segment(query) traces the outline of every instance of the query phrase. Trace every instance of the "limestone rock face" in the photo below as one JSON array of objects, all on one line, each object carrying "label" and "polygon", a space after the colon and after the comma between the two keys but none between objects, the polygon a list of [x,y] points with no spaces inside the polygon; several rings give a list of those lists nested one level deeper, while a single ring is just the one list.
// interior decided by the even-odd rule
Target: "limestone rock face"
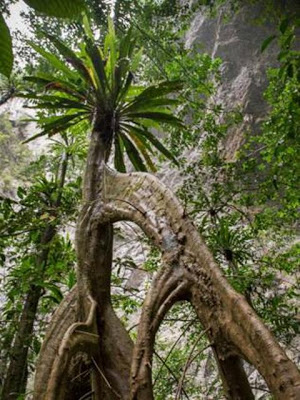
[{"label": "limestone rock face", "polygon": [[239,12],[226,19],[229,11],[225,8],[219,12],[216,18],[211,18],[204,9],[196,14],[189,30],[186,35],[186,47],[198,46],[199,51],[209,53],[213,58],[220,57],[223,62],[221,70],[221,83],[217,92],[216,101],[221,102],[226,112],[238,106],[245,117],[240,127],[231,134],[224,145],[226,158],[230,161],[243,142],[245,131],[257,132],[259,125],[267,110],[267,105],[263,98],[263,93],[267,86],[267,68],[276,65],[276,57],[279,51],[274,41],[265,52],[261,53],[261,45],[266,38],[275,33],[277,28],[275,24],[265,22],[260,24],[256,21],[262,13],[264,5],[260,3],[255,5],[246,5],[240,8]]}]

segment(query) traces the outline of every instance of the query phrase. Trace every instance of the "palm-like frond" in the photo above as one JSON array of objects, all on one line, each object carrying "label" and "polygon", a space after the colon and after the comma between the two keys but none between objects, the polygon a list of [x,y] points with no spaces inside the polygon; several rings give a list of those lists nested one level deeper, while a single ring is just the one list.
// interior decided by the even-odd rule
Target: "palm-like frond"
[{"label": "palm-like frond", "polygon": [[111,140],[114,145],[114,163],[117,170],[125,172],[124,152],[128,157],[135,169],[143,171],[149,170],[156,171],[151,157],[154,149],[161,153],[170,160],[176,162],[174,157],[155,136],[151,131],[151,127],[160,128],[162,124],[182,127],[181,121],[171,113],[170,108],[177,104],[177,100],[167,97],[181,88],[181,82],[161,82],[146,88],[134,86],[134,73],[137,68],[142,55],[141,50],[135,51],[135,39],[131,28],[119,42],[116,37],[111,20],[102,50],[93,40],[91,32],[87,27],[87,37],[84,44],[80,46],[80,50],[76,52],[68,47],[56,37],[46,34],[44,35],[59,54],[59,57],[33,43],[30,44],[39,54],[49,62],[55,73],[40,73],[35,76],[27,77],[26,81],[36,83],[44,93],[30,92],[20,94],[31,103],[30,107],[50,111],[50,117],[39,117],[38,122],[42,129],[40,133],[28,139],[27,142],[43,135],[52,135],[58,132],[62,132],[86,118],[91,122],[96,111],[108,116],[114,116],[114,123]]}]

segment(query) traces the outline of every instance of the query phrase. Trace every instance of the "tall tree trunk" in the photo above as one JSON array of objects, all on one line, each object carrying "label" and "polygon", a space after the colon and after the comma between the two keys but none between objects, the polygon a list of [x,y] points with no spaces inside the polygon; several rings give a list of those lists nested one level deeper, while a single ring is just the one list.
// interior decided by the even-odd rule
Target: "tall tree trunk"
[{"label": "tall tree trunk", "polygon": [[[3,400],[14,400],[25,393],[27,383],[28,369],[28,352],[32,342],[34,326],[37,314],[39,301],[42,295],[43,291],[42,287],[32,284],[25,298],[25,302],[21,314],[11,352],[9,365],[6,374],[2,391],[2,396]],[[43,280],[43,276],[47,266],[50,244],[56,234],[56,227],[48,224],[41,236],[40,246],[41,248],[40,253],[36,257],[36,267],[40,272],[40,280]],[[57,191],[57,198],[54,207],[54,213],[60,207],[63,189],[65,182],[68,164],[69,155],[65,154],[62,161]]]},{"label": "tall tree trunk", "polygon": [[28,350],[31,344],[33,331],[34,321],[35,321],[38,304],[41,294],[42,288],[32,285],[26,297],[19,323],[18,329],[13,344],[10,356],[10,363],[6,375],[2,391],[2,400],[16,400],[20,395],[25,393],[28,373],[27,362]]},{"label": "tall tree trunk", "polygon": [[111,280],[113,237],[113,228],[111,223],[103,224],[99,218],[101,212],[102,204],[97,201],[102,198],[103,182],[103,171],[110,152],[112,134],[111,129],[112,124],[110,120],[104,120],[100,118],[95,124],[91,139],[86,170],[84,179],[83,200],[84,204],[78,221],[76,233],[77,266],[77,275],[79,302],[79,321],[85,321],[90,311],[91,303],[86,299],[90,296],[96,304],[94,333],[99,335],[97,351],[90,354],[94,365],[94,382],[98,380],[101,388],[97,388],[98,393],[102,393],[100,399],[127,399],[129,392],[128,384],[130,373],[130,366],[133,344],[128,334],[119,319],[114,312],[111,303]]},{"label": "tall tree trunk", "polygon": [[[12,348],[10,356],[10,360],[3,386],[2,393],[2,398],[5,400],[15,400],[21,395],[25,393],[27,381],[28,369],[28,352],[32,342],[34,323],[36,319],[38,304],[42,294],[42,287],[32,284],[26,296]],[[49,248],[47,247],[42,250],[40,255],[36,257],[36,267],[42,270],[46,267],[49,250]],[[55,235],[55,231],[53,227],[48,227],[42,236],[41,243],[41,247],[48,245]]]},{"label": "tall tree trunk", "polygon": [[76,322],[68,329],[58,349],[58,356],[51,361],[48,385],[44,390],[40,388],[41,381],[35,386],[35,391],[45,397],[34,397],[38,399],[56,400],[65,399],[68,388],[68,382],[65,371],[78,352],[85,353],[91,363],[93,372],[91,378],[92,391],[97,398],[106,399],[127,399],[129,395],[129,378],[133,344],[128,334],[113,309],[111,303],[111,276],[112,260],[113,228],[111,223],[103,223],[99,218],[102,206],[98,200],[102,197],[103,183],[102,179],[104,166],[110,151],[112,134],[110,130],[111,124],[109,120],[104,120],[96,117],[95,126],[92,133],[88,155],[83,187],[83,203],[76,228],[77,278],[78,308]]}]

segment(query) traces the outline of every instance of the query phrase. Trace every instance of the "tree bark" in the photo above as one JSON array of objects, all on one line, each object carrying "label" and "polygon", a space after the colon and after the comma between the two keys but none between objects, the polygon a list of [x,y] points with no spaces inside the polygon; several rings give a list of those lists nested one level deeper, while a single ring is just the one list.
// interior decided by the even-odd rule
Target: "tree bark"
[{"label": "tree bark", "polygon": [[237,356],[230,356],[224,359],[219,354],[217,346],[213,346],[214,353],[217,363],[219,372],[223,385],[224,391],[226,394],[228,399],[241,400],[253,400],[255,399],[250,387],[245,371],[243,367],[241,358]]},{"label": "tree bark", "polygon": [[37,362],[36,367],[34,390],[34,399],[41,399],[45,398],[47,386],[53,367],[54,361],[56,357],[64,336],[71,325],[75,323],[76,317],[77,295],[76,285],[64,299],[54,314],[52,318],[42,345]]},{"label": "tree bark", "polygon": [[[207,247],[193,225],[186,217],[183,209],[173,194],[154,177],[147,174],[115,174],[107,170],[105,180],[105,198],[108,218],[112,221],[127,219],[134,221],[152,238],[162,251],[166,265],[173,265],[173,272],[177,277],[177,286],[186,285],[186,295],[194,307],[203,327],[208,330],[208,335],[212,343],[218,347],[218,357],[226,363],[231,363],[240,356],[255,366],[265,379],[274,397],[279,400],[290,399],[297,399],[300,395],[300,378],[298,370],[288,358],[266,327],[247,303],[244,297],[236,292],[228,283]],[[141,357],[139,363],[133,364],[132,373],[132,388],[138,380],[139,385],[145,389],[146,381],[151,388],[151,381],[150,374],[142,366],[145,360]],[[149,334],[145,331],[139,331],[134,353],[133,363],[142,349],[140,343],[144,343],[144,337]],[[227,385],[232,394],[237,391],[231,386],[236,386],[227,373],[223,378],[228,377]],[[249,399],[249,386],[243,396]],[[155,325],[155,313],[151,324]],[[147,398],[142,396],[135,398],[142,399]],[[149,355],[147,361],[151,363]],[[151,299],[154,304],[156,299]],[[144,348],[143,354],[147,354]]]},{"label": "tree bark", "polygon": [[47,376],[47,386],[45,390],[41,389],[42,382],[39,378],[35,385],[35,399],[59,400],[65,398],[69,382],[65,379],[68,366],[78,352],[84,353],[92,364],[91,385],[95,396],[102,399],[127,399],[129,395],[129,378],[133,344],[128,334],[113,310],[111,303],[111,279],[113,230],[111,222],[102,223],[99,217],[102,207],[98,200],[102,195],[102,181],[104,164],[107,160],[111,143],[110,121],[102,118],[98,120],[96,115],[95,127],[92,133],[88,155],[83,187],[83,205],[78,220],[76,232],[77,267],[77,294],[78,298],[76,322],[67,328],[60,345],[56,348],[57,354],[50,366],[43,376]]},{"label": "tree bark", "polygon": [[[90,306],[86,301],[88,295],[96,302],[97,306],[95,318],[95,333],[99,335],[98,348],[98,353],[89,355],[94,358],[95,373],[100,381],[102,389],[97,389],[103,399],[128,398],[129,390],[128,384],[130,373],[130,366],[133,344],[123,325],[114,313],[111,303],[111,279],[113,236],[113,228],[111,223],[103,223],[99,217],[102,213],[102,204],[97,201],[102,197],[103,183],[102,179],[104,166],[110,152],[112,134],[109,130],[113,124],[109,121],[100,120],[95,122],[95,128],[92,133],[84,182],[84,192],[83,199],[84,203],[77,226],[76,237],[77,261],[78,261],[77,274],[79,300],[79,320],[85,319]],[[97,125],[102,128],[97,129]]]},{"label": "tree bark", "polygon": [[[152,361],[153,347],[157,330],[166,313],[176,301],[185,299],[191,302],[202,324],[215,351],[227,396],[231,399],[254,399],[241,364],[240,357],[254,365],[265,379],[276,400],[297,400],[300,396],[300,377],[295,365],[290,361],[271,334],[247,303],[244,297],[234,291],[225,278],[193,224],[187,218],[183,209],[171,191],[165,187],[154,177],[148,174],[116,174],[103,167],[101,184],[97,186],[92,202],[86,204],[80,220],[77,234],[79,293],[79,314],[86,321],[91,308],[87,295],[91,297],[97,304],[94,335],[99,335],[97,363],[117,398],[136,400],[153,400],[152,375]],[[137,340],[132,352],[132,345],[118,319],[114,316],[110,302],[110,276],[111,252],[109,247],[111,243],[110,228],[111,224],[121,220],[129,220],[137,223],[161,250],[163,255],[163,266],[154,280],[144,304],[139,325]],[[58,365],[63,365],[63,360],[57,354]],[[131,361],[131,376],[129,380],[128,365]],[[69,335],[68,339],[71,346],[72,335]],[[110,336],[113,335],[113,344]]]},{"label": "tree bark", "polygon": [[2,391],[2,396],[3,400],[16,400],[21,394],[25,393],[28,373],[27,366],[27,360],[28,352],[32,339],[33,327],[36,315],[38,304],[41,294],[41,288],[32,285],[31,288],[26,297],[25,302],[20,319],[18,328],[10,355],[10,361],[6,375]]}]

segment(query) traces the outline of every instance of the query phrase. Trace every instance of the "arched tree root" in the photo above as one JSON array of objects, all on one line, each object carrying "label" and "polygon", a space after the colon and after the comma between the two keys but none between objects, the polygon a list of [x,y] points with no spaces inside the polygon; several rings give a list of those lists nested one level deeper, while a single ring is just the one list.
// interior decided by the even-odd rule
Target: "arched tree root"
[{"label": "arched tree root", "polygon": [[[75,319],[75,311],[74,306],[77,300],[76,294],[77,291],[75,287],[68,297],[67,301],[63,302],[61,306],[57,311],[53,318],[52,325],[49,330],[42,349],[38,366],[45,360],[44,355],[48,355],[50,342],[53,341],[53,333],[59,333],[59,342],[52,344],[53,357],[45,363],[47,365],[37,369],[37,375],[44,371],[43,375],[47,380],[41,384],[42,377],[36,376],[35,383],[34,399],[39,400],[42,398],[49,400],[59,400],[64,398],[64,387],[63,382],[66,377],[66,371],[68,364],[75,353],[81,350],[92,355],[97,352],[98,348],[99,336],[97,332],[97,325],[95,320],[97,303],[89,295],[90,308],[88,317],[85,322],[73,322]],[[43,394],[39,388],[42,386],[46,389]],[[57,332],[58,324],[60,324],[60,332]]]},{"label": "arched tree root", "polygon": [[[186,216],[184,210],[172,192],[168,189],[152,175],[139,173],[127,174],[119,174],[104,168],[102,185],[99,190],[99,197],[85,211],[83,223],[78,231],[81,244],[79,254],[79,298],[82,304],[87,293],[92,293],[97,302],[97,332],[87,330],[83,336],[78,325],[72,327],[72,340],[67,338],[59,354],[66,354],[57,359],[57,371],[63,371],[66,367],[71,342],[96,344],[87,333],[100,334],[98,345],[99,354],[105,359],[105,375],[110,377],[109,382],[115,382],[111,385],[114,389],[120,380],[113,375],[117,372],[120,376],[122,383],[117,393],[122,393],[123,400],[153,400],[152,379],[151,375],[153,347],[156,333],[166,313],[176,301],[188,300],[193,306],[214,350],[228,397],[234,400],[242,399],[249,400],[254,399],[239,358],[244,359],[256,367],[266,381],[276,400],[297,400],[300,396],[300,376],[295,366],[288,358],[269,331],[248,304],[243,296],[234,291],[223,275],[206,245],[196,229]],[[133,353],[130,340],[111,307],[109,286],[98,283],[110,282],[111,255],[106,255],[107,244],[111,243],[109,233],[111,224],[123,220],[129,220],[135,222],[163,253],[163,266],[154,280],[144,303],[136,342]],[[56,380],[58,376],[53,365],[51,379]],[[114,348],[111,335],[119,346]],[[131,363],[131,377],[129,380],[129,369]],[[107,345],[102,340],[104,335]]]},{"label": "arched tree root", "polygon": [[[106,168],[103,191],[104,213],[111,222],[126,219],[137,223],[162,251],[164,261],[178,271],[188,290],[187,296],[194,307],[204,329],[209,329],[208,334],[210,341],[215,344],[215,350],[223,370],[223,379],[227,379],[226,385],[232,398],[239,398],[238,390],[233,390],[228,387],[239,387],[239,381],[233,382],[233,378],[227,371],[230,365],[236,369],[238,379],[243,382],[241,391],[245,385],[245,376],[240,365],[239,357],[243,358],[255,366],[265,379],[273,395],[279,400],[300,398],[300,376],[296,367],[288,358],[266,327],[248,304],[243,296],[237,293],[228,283],[203,240],[193,225],[186,216],[184,210],[172,192],[153,176],[148,174],[135,173],[129,174],[118,174]],[[136,374],[137,368],[133,359],[132,381],[135,388],[131,393],[137,393],[136,383],[137,379]],[[144,341],[139,338],[147,334],[140,329],[136,346],[142,349]],[[139,382],[142,388],[141,393],[145,391],[144,371]],[[155,287],[158,283],[154,280],[149,296],[155,296]],[[140,400],[150,398],[142,395],[130,398]],[[244,398],[252,398],[248,390],[246,394]],[[138,354],[140,350],[135,348],[134,354]],[[148,308],[147,299],[143,307]],[[148,356],[148,364],[152,356]],[[155,298],[151,302],[155,304]]]}]

